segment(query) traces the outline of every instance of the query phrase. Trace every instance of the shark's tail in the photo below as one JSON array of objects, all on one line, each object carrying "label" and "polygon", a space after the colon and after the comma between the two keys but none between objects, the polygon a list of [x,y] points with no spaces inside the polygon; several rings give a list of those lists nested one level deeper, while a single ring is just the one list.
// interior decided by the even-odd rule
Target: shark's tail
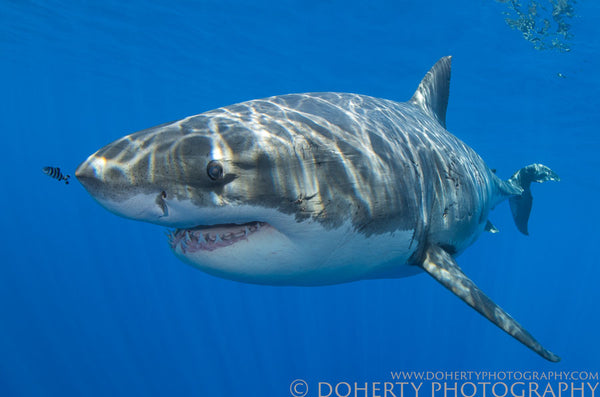
[{"label": "shark's tail", "polygon": [[560,181],[559,176],[549,168],[541,164],[531,164],[517,171],[506,183],[521,190],[521,194],[514,195],[509,198],[509,202],[514,221],[519,231],[528,236],[528,221],[531,211],[533,198],[531,192],[530,186],[532,182],[541,183],[547,181]]}]

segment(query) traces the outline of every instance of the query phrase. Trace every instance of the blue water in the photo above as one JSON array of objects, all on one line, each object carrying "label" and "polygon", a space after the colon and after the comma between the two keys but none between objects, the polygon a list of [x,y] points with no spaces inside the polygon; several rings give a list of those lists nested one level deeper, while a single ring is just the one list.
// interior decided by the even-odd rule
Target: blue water
[{"label": "blue water", "polygon": [[[600,4],[590,0],[578,0],[570,26],[569,51],[541,50],[504,22],[509,4],[492,1],[263,1],[31,1],[5,0],[0,3],[0,131],[2,138],[2,247],[0,263],[0,396],[288,396],[293,379],[306,379],[313,397],[317,383],[390,381],[390,371],[486,370],[493,371],[600,370],[598,241],[600,178],[599,131]],[[97,205],[75,179],[67,186],[42,174],[41,167],[54,164],[71,173],[89,154],[120,136],[148,127],[240,101],[291,92],[328,91],[353,92],[402,101],[408,99],[427,70],[443,55],[453,55],[453,70],[447,128],[470,145],[503,177],[534,161],[550,165],[563,181],[536,186],[529,238],[517,233],[505,202],[490,217],[501,233],[483,236],[458,259],[466,274],[564,361],[550,364],[499,330],[426,275],[396,280],[367,281],[330,287],[290,288],[247,285],[211,277],[178,261],[169,250],[161,227],[118,218]]]}]

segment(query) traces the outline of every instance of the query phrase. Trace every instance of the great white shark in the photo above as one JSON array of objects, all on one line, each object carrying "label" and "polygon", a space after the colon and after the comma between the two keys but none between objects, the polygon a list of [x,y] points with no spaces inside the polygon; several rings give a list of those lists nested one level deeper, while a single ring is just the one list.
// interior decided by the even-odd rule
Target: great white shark
[{"label": "great white shark", "polygon": [[428,72],[409,101],[401,103],[362,95],[330,92],[281,95],[223,107],[128,135],[98,150],[79,166],[75,175],[97,202],[119,216],[175,228],[168,233],[170,247],[178,258],[210,274],[243,282],[274,285],[325,285],[377,278],[400,278],[424,271],[492,322],[549,361],[560,361],[559,357],[542,347],[522,326],[484,294],[462,271],[454,259],[478,238],[483,231],[497,231],[488,219],[491,209],[508,198],[517,228],[525,235],[532,202],[530,183],[560,179],[546,165],[530,164],[505,181],[496,176],[476,152],[445,129],[452,57],[443,57]]}]

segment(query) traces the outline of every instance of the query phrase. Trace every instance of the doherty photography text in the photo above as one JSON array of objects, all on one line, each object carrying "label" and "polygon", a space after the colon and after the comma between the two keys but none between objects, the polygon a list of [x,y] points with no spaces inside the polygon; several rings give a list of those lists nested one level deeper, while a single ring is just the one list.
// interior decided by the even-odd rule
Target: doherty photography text
[{"label": "doherty photography text", "polygon": [[314,396],[321,397],[595,397],[599,381],[598,372],[574,371],[551,371],[545,372],[531,371],[391,371],[389,379],[374,381],[359,381],[341,380],[337,381],[319,380],[312,382],[296,379],[290,388],[290,394],[294,397]]}]

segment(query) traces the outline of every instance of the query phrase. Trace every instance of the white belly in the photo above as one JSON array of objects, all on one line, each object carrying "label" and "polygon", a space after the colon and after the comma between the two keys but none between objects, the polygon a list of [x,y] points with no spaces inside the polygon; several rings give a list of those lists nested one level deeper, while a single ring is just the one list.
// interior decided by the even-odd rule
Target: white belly
[{"label": "white belly", "polygon": [[391,278],[407,276],[417,273],[419,269],[405,264],[418,245],[418,241],[413,240],[413,231],[398,231],[367,237],[363,234],[357,233],[351,225],[347,224],[337,229],[327,230],[320,224],[310,220],[299,223],[290,216],[278,213],[272,226],[264,226],[258,231],[231,245],[210,250],[198,250],[193,252],[179,245],[174,248],[174,253],[184,261],[212,275],[244,282],[274,285],[327,285],[372,278]]}]

